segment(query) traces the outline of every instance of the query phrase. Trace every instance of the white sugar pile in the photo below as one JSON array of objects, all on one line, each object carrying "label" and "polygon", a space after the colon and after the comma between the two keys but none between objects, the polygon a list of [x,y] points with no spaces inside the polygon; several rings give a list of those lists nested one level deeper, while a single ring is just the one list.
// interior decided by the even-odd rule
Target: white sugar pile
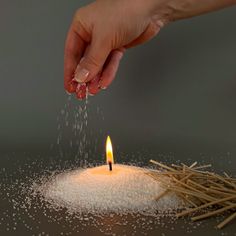
[{"label": "white sugar pile", "polygon": [[68,209],[68,211],[78,213],[87,213],[100,214],[110,212],[121,213],[138,213],[150,215],[154,215],[158,212],[175,210],[183,205],[181,201],[175,194],[168,194],[156,202],[155,198],[164,191],[164,190],[157,181],[145,174],[145,169],[132,166],[120,165],[114,165],[111,173],[106,165],[99,167],[70,171],[59,174],[53,177],[45,183],[38,187],[38,191],[43,195],[44,199],[56,207],[64,207]]}]

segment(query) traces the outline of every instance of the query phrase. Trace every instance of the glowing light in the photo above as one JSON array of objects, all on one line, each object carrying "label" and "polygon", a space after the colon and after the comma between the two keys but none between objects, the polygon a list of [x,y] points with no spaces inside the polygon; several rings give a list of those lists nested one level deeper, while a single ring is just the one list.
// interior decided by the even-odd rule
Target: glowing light
[{"label": "glowing light", "polygon": [[113,152],[111,140],[109,136],[108,135],[106,142],[106,158],[107,164],[112,163],[112,164],[114,163]]}]

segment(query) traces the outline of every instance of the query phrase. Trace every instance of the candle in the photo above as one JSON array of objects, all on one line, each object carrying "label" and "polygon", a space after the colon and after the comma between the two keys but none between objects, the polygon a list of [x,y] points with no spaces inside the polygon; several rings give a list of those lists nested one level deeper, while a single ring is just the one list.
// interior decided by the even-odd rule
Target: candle
[{"label": "candle", "polygon": [[108,165],[102,165],[97,167],[75,170],[56,175],[42,188],[42,192],[45,198],[57,206],[65,207],[73,212],[102,213],[106,212],[127,213],[145,213],[155,214],[158,209],[174,208],[179,206],[179,202],[177,197],[172,195],[168,195],[157,201],[154,199],[164,191],[159,182],[147,175],[147,169],[128,165],[114,164],[112,146],[110,137],[108,135],[106,143],[106,161]]}]

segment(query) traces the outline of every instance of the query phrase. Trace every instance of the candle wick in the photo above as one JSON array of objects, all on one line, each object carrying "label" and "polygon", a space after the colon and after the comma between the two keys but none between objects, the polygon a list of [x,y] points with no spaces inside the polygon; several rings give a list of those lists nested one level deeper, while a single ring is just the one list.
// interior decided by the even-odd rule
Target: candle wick
[{"label": "candle wick", "polygon": [[112,171],[112,162],[109,162],[109,170]]}]

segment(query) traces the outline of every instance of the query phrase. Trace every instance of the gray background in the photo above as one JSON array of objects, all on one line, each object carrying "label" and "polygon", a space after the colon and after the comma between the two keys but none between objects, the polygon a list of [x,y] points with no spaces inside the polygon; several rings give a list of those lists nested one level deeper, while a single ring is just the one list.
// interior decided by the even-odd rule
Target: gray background
[{"label": "gray background", "polygon": [[[116,79],[110,88],[97,96],[89,99],[88,109],[95,112],[98,106],[103,112],[105,120],[101,122],[102,113],[89,112],[89,127],[90,137],[99,139],[97,152],[100,157],[106,133],[110,133],[113,141],[117,160],[126,152],[127,161],[141,157],[148,162],[151,157],[165,162],[170,157],[173,161],[178,160],[190,162],[197,160],[213,163],[216,169],[236,173],[236,49],[236,6],[221,11],[171,24],[162,30],[158,36],[149,43],[128,51],[123,60]],[[1,180],[7,185],[15,182],[15,178],[28,178],[27,171],[39,172],[48,166],[48,158],[51,154],[49,146],[55,144],[58,134],[58,124],[57,117],[61,117],[60,112],[69,101],[63,87],[63,53],[66,34],[75,10],[89,1],[61,1],[1,0],[0,21],[0,154]],[[197,235],[206,233],[210,235],[235,235],[235,224],[219,232],[214,229],[215,219],[206,223],[207,227],[199,228],[192,234]],[[4,235],[33,235],[22,227],[13,232],[6,232],[6,224],[12,226],[10,213],[9,221],[5,215],[1,215],[2,225],[0,232]],[[181,221],[175,231],[169,232],[171,227],[164,229],[167,234],[185,234]],[[69,146],[61,143],[66,154],[63,160],[75,157]],[[11,211],[11,203],[1,199],[2,213]],[[38,230],[50,232],[60,231],[61,227],[50,225]],[[75,109],[84,104],[73,97],[71,109]],[[149,235],[160,235],[163,231],[158,229]],[[89,235],[99,235],[91,229],[86,229]],[[65,143],[71,138],[69,133],[63,139]],[[2,195],[6,200],[5,189],[3,183]],[[92,143],[90,155],[96,152]],[[24,166],[24,160],[29,157],[29,164]],[[31,163],[38,159],[44,164]],[[5,168],[10,177],[6,177]],[[65,230],[70,230],[69,225]],[[67,163],[62,161],[62,165]]]},{"label": "gray background", "polygon": [[[235,24],[236,7],[171,24],[162,30],[158,36],[150,42],[127,52],[122,62],[116,79],[110,88],[97,96],[89,99],[91,108],[99,106],[103,111],[106,120],[102,128],[108,131],[120,146],[124,145],[137,148],[141,146],[158,148],[159,152],[169,152],[201,155],[201,153],[231,155],[232,161],[236,164],[234,156],[236,149],[236,30]],[[28,0],[16,1],[6,1],[1,1],[0,28],[0,76],[1,80],[0,93],[0,148],[12,150],[33,148],[40,149],[47,148],[55,139],[57,135],[56,124],[56,117],[67,99],[63,86],[63,54],[65,37],[73,15],[77,8],[88,3],[88,1],[34,1]],[[96,127],[97,116],[93,116],[90,127]],[[79,107],[80,101],[75,101]]]}]

